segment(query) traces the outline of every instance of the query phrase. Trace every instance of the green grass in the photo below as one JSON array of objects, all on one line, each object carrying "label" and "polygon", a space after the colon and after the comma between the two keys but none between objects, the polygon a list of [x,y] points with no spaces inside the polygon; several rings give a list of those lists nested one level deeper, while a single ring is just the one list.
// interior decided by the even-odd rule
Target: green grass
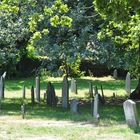
[{"label": "green grass", "polygon": [[[55,88],[56,94],[61,100],[61,94],[62,78],[41,78],[41,99],[42,99],[40,104],[35,104],[32,108],[31,102],[30,95],[31,97],[30,89],[33,84],[35,86],[35,78],[29,78],[25,79],[7,80],[5,82],[5,98],[2,102],[2,109],[0,112],[0,139],[9,139],[7,140],[16,139],[27,138],[33,137],[33,138],[41,136],[49,137],[53,139],[59,138],[61,139],[76,140],[74,139],[85,140],[104,139],[109,140],[111,139],[136,140],[140,139],[140,128],[132,129],[128,128],[125,122],[124,114],[122,104],[114,104],[110,105],[108,104],[104,105],[100,105],[99,114],[100,112],[100,121],[98,125],[94,119],[91,115],[91,107],[89,103],[79,105],[79,114],[73,114],[67,109],[63,109],[60,104],[56,107],[52,107],[46,106],[46,104],[43,100],[43,94],[46,90],[47,82],[51,81]],[[127,95],[124,89],[124,80],[115,80],[111,77],[94,78],[94,77],[84,77],[77,79],[78,89],[78,96],[70,92],[70,99],[77,98],[88,101],[87,95],[89,91],[89,81],[93,81],[93,86],[97,86],[100,93],[100,86],[103,85],[104,93],[106,98],[111,100],[112,94],[114,91],[116,94],[116,98],[122,98],[126,99]],[[66,125],[56,126],[54,125],[50,126],[48,125],[44,126],[38,125],[28,124],[28,121],[42,122],[52,122],[50,121],[58,122],[63,121],[68,123],[73,121],[73,125]],[[22,103],[22,88],[24,84],[26,88],[26,101],[25,99],[26,107],[26,111],[25,120],[23,120],[21,116],[20,107]],[[134,89],[136,85],[137,81],[132,79],[132,89]],[[83,123],[83,125],[78,126],[78,123]],[[140,108],[140,104],[137,104],[137,108]],[[21,123],[15,123],[17,119]],[[140,110],[138,110],[138,114],[140,115]],[[94,125],[92,127],[87,124]],[[68,82],[70,83],[71,78]]]}]

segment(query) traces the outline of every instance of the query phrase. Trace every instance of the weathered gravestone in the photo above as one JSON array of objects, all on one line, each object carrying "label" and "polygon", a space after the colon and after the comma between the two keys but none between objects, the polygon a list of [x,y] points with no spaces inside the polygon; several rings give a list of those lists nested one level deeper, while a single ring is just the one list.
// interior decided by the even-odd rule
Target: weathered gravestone
[{"label": "weathered gravestone", "polygon": [[126,92],[130,95],[131,91],[131,76],[129,72],[128,72],[126,76],[125,87]]},{"label": "weathered gravestone", "polygon": [[36,98],[37,102],[40,102],[40,77],[38,75],[36,78]]},{"label": "weathered gravestone", "polygon": [[25,116],[25,105],[23,105],[25,104],[21,105],[21,111],[22,117],[24,120]]},{"label": "weathered gravestone", "polygon": [[94,118],[98,118],[99,114],[99,96],[100,95],[96,94],[94,100],[94,105],[93,114]]},{"label": "weathered gravestone", "polygon": [[3,98],[4,98],[4,95],[5,83],[6,72],[5,71],[1,77],[0,84],[0,97]]},{"label": "weathered gravestone", "polygon": [[89,90],[90,98],[93,98],[93,88],[92,81],[90,81],[89,84]]},{"label": "weathered gravestone", "polygon": [[128,126],[133,127],[137,127],[139,125],[137,112],[136,107],[136,103],[134,101],[130,100],[126,100],[123,104],[124,112],[126,121],[128,125]]},{"label": "weathered gravestone", "polygon": [[34,87],[32,85],[31,90],[31,102],[33,106],[35,104],[34,91]]},{"label": "weathered gravestone", "polygon": [[72,113],[78,113],[79,111],[79,107],[78,109],[79,105],[78,107],[79,103],[79,100],[75,99],[73,99],[70,103],[70,109]]},{"label": "weathered gravestone", "polygon": [[47,105],[54,106],[58,105],[57,104],[57,96],[56,98],[54,87],[51,83],[52,82],[48,82],[47,87],[47,91],[46,92],[47,100],[46,98]]},{"label": "weathered gravestone", "polygon": [[24,100],[25,98],[26,94],[25,96],[26,93],[25,86],[23,86],[23,95],[22,96]]},{"label": "weathered gravestone", "polygon": [[3,85],[4,87],[3,82],[3,77],[1,77],[0,80],[0,99],[3,99],[4,98]]},{"label": "weathered gravestone", "polygon": [[113,78],[116,79],[117,79],[118,75],[117,70],[116,68],[113,72]]},{"label": "weathered gravestone", "polygon": [[71,92],[75,93],[76,95],[77,93],[77,81],[73,78],[72,77],[71,84]]},{"label": "weathered gravestone", "polygon": [[69,86],[67,76],[65,76],[63,80],[62,89],[62,107],[67,108],[69,107]]}]

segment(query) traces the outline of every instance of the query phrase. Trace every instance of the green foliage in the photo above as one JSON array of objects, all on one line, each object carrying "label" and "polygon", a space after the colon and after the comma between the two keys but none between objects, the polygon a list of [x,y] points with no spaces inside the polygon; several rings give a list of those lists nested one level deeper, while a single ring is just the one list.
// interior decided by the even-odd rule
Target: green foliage
[{"label": "green foliage", "polygon": [[[98,36],[99,36],[100,39],[110,38],[109,37],[113,40],[115,45],[117,46],[121,46],[123,54],[128,56],[129,55],[133,55],[133,58],[125,60],[130,64],[127,68],[132,70],[132,66],[134,68],[135,66],[135,70],[133,69],[133,73],[135,73],[137,71],[137,75],[139,74],[139,70],[136,70],[140,65],[140,61],[139,56],[140,58],[139,50],[138,50],[140,46],[140,30],[139,26],[140,22],[140,16],[139,9],[140,11],[139,5],[140,7],[140,1],[136,0],[135,1],[129,0],[114,0],[108,1],[94,0],[94,4],[97,11],[105,21],[105,22],[102,27],[101,31]],[[132,63],[134,61],[131,59],[133,59],[136,61],[137,58],[137,65],[136,65]],[[135,55],[134,52],[137,54],[139,55]]]}]

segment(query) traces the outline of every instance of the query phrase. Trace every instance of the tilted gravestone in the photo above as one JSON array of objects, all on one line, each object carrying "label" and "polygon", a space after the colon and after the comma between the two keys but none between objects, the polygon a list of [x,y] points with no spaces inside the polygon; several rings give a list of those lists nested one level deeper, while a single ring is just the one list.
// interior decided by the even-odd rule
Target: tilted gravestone
[{"label": "tilted gravestone", "polygon": [[54,106],[58,105],[57,104],[57,98],[55,94],[55,90],[53,84],[52,86],[51,82],[48,82],[47,87],[47,91],[46,92],[47,100],[46,98],[47,105]]},{"label": "tilted gravestone", "polygon": [[76,95],[77,93],[77,81],[73,78],[72,77],[71,84],[71,92],[75,93]]},{"label": "tilted gravestone", "polygon": [[26,95],[25,96],[26,93],[25,86],[23,86],[23,96],[22,94],[23,98],[24,100]]},{"label": "tilted gravestone", "polygon": [[40,77],[38,75],[36,78],[36,98],[37,102],[40,102]]},{"label": "tilted gravestone", "polygon": [[89,83],[89,90],[90,98],[93,98],[93,85],[91,80]]},{"label": "tilted gravestone", "polygon": [[32,85],[31,90],[31,102],[33,106],[35,104],[34,91],[34,87]]},{"label": "tilted gravestone", "polygon": [[133,127],[137,127],[139,125],[138,116],[136,108],[136,103],[134,101],[130,100],[126,100],[123,104],[124,112],[126,121],[128,125],[128,126]]},{"label": "tilted gravestone", "polygon": [[65,76],[63,80],[62,87],[62,107],[67,108],[69,107],[69,86],[67,76]]},{"label": "tilted gravestone", "polygon": [[79,111],[79,105],[78,107],[79,103],[79,100],[75,99],[73,99],[70,103],[70,109],[72,113],[78,113]]},{"label": "tilted gravestone", "polygon": [[126,76],[125,87],[126,92],[130,95],[131,91],[131,76],[129,72],[128,72]]},{"label": "tilted gravestone", "polygon": [[113,78],[116,79],[118,78],[118,75],[117,70],[116,68],[113,72]]}]

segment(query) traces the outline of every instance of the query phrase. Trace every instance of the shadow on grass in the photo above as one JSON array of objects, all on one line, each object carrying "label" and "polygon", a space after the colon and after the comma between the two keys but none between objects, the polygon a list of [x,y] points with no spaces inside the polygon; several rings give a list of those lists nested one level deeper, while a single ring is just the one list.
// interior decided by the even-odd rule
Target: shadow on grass
[{"label": "shadow on grass", "polygon": [[[78,122],[85,122],[85,121],[89,122],[93,122],[94,119],[93,118],[91,115],[91,105],[89,104],[80,105],[79,108],[79,114],[75,114],[71,113],[69,109],[65,109],[60,106],[60,105],[57,107],[52,107],[46,106],[46,103],[42,102],[40,104],[36,104],[32,107],[30,100],[26,100],[26,114],[25,118],[28,119],[35,119],[54,120],[64,120]],[[100,108],[99,114],[100,113],[101,120],[104,124],[106,126],[113,124],[122,123],[120,124],[124,123],[125,120],[122,106],[116,105],[112,106],[106,105],[102,106]],[[1,115],[3,116],[7,115],[12,116],[20,116],[21,114],[21,99],[6,99],[3,101]]]}]

